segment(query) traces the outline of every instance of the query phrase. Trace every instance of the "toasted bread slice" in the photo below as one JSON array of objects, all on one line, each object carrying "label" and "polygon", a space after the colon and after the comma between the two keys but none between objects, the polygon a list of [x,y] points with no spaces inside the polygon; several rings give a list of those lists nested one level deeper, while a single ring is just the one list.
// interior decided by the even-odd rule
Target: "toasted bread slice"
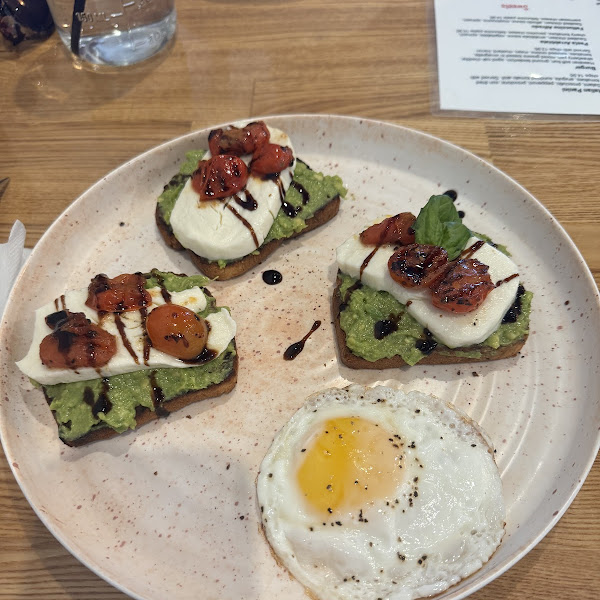
[{"label": "toasted bread slice", "polygon": [[[261,263],[287,240],[299,236],[316,228],[332,219],[338,213],[340,202],[340,196],[336,195],[331,201],[320,209],[310,218],[306,220],[306,227],[301,231],[293,234],[287,238],[276,239],[264,244],[255,252],[232,262],[228,262],[224,267],[220,267],[218,263],[199,256],[190,250],[186,250],[195,266],[204,274],[212,279],[228,280],[239,276]],[[175,237],[170,226],[165,222],[158,204],[155,213],[156,223],[164,241],[172,248],[176,250],[185,250]]]},{"label": "toasted bread slice", "polygon": [[[451,348],[438,344],[433,351],[423,357],[417,364],[437,365],[444,364],[461,364],[471,362],[483,362],[511,357],[519,353],[527,339],[528,333],[520,339],[516,340],[510,344],[501,346],[495,349],[491,347],[480,344],[474,346],[457,348]],[[340,314],[344,307],[340,292],[341,280],[338,276],[332,299],[332,306],[335,331],[340,360],[347,366],[354,369],[385,369],[409,366],[407,362],[399,355],[383,358],[373,361],[368,360],[353,353],[346,343],[346,334],[340,325]]]},{"label": "toasted bread slice", "polygon": [[[96,369],[96,374],[78,373],[79,378],[58,379],[54,384],[40,377],[45,383],[35,383],[41,388],[58,427],[59,438],[68,446],[81,446],[92,442],[109,438],[162,417],[196,402],[229,393],[237,383],[238,361],[234,327],[216,320],[211,327],[230,327],[223,331],[231,337],[221,339],[213,351],[206,356],[180,362],[170,357],[172,362],[146,353],[146,341],[144,341],[144,367],[125,370],[113,369],[113,374],[102,373],[100,368]],[[176,303],[179,298],[185,304],[187,296],[177,298],[175,294],[197,289],[189,298],[199,318],[209,319],[224,312],[205,285],[209,280],[202,275],[188,276],[154,269],[144,275],[147,289],[153,290],[154,297],[169,301],[172,297]],[[132,363],[141,365],[141,350],[139,346],[139,332],[129,336],[127,326],[119,330],[124,347],[128,350]],[[140,310],[141,328],[146,321],[146,309]],[[198,298],[202,293],[207,300],[203,308]],[[137,331],[135,324],[130,330]],[[143,335],[147,340],[148,330]]]},{"label": "toasted bread slice", "polygon": [[[145,424],[163,417],[167,417],[173,412],[180,410],[193,403],[223,395],[231,391],[236,386],[238,369],[238,358],[237,352],[233,358],[233,364],[228,376],[221,382],[199,390],[190,391],[158,404],[154,410],[144,407],[136,407],[136,429]],[[78,447],[94,442],[111,438],[121,434],[117,431],[107,426],[100,426],[90,431],[81,437],[74,440],[62,440],[67,446]],[[49,405],[52,400],[48,396],[44,387],[44,393]]]},{"label": "toasted bread slice", "polygon": [[202,151],[192,151],[187,153],[178,173],[168,183],[158,199],[155,212],[155,220],[162,238],[169,247],[181,251],[187,251],[196,267],[204,274],[213,279],[227,280],[241,275],[261,263],[287,240],[308,232],[328,222],[337,214],[340,204],[340,196],[344,196],[346,192],[341,179],[337,176],[319,173],[310,168],[305,162],[298,158],[294,171],[292,184],[287,191],[282,202],[288,209],[293,208],[295,214],[290,214],[288,210],[280,209],[268,235],[260,247],[244,256],[233,260],[224,260],[208,259],[184,247],[175,236],[170,222],[171,212],[186,182],[193,174]]}]

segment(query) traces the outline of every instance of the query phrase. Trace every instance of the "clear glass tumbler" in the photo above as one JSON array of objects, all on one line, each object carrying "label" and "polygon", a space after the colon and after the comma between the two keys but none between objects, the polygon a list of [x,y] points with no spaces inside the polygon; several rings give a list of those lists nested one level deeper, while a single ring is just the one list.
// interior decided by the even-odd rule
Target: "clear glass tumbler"
[{"label": "clear glass tumbler", "polygon": [[173,36],[176,28],[176,15],[174,0],[47,0],[59,35],[66,46],[77,58],[96,65],[122,66],[134,64],[149,58],[162,49]]}]

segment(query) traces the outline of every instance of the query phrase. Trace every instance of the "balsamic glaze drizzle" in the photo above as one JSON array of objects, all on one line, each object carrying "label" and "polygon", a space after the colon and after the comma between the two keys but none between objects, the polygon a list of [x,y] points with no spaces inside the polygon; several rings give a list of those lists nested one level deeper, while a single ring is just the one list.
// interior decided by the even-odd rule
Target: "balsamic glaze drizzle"
[{"label": "balsamic glaze drizzle", "polygon": [[321,325],[321,321],[317,320],[313,324],[309,332],[299,341],[292,344],[288,347],[284,353],[284,360],[292,360],[296,358],[302,351],[304,347],[305,343],[308,339]]},{"label": "balsamic glaze drizzle", "polygon": [[248,190],[244,190],[245,199],[239,196],[241,195],[235,194],[233,198],[236,203],[243,208],[249,211],[257,210],[258,206],[258,203]]},{"label": "balsamic glaze drizzle", "polygon": [[269,285],[277,285],[282,281],[283,277],[279,271],[275,270],[268,270],[262,273],[262,277],[264,282]]},{"label": "balsamic glaze drizzle", "polygon": [[293,180],[291,184],[291,186],[295,188],[298,191],[302,198],[302,204],[305,205],[309,202],[310,198],[310,196],[307,190],[298,182],[294,180]]},{"label": "balsamic glaze drizzle", "polygon": [[120,314],[115,312],[114,317],[115,323],[119,332],[122,342],[124,346],[136,364],[139,364],[139,360],[137,355],[130,342],[126,333],[124,325]]},{"label": "balsamic glaze drizzle", "polygon": [[512,323],[516,322],[522,310],[521,301],[522,295],[526,292],[523,286],[519,284],[515,300],[509,309],[504,316],[502,320],[502,324]]},{"label": "balsamic glaze drizzle", "polygon": [[397,319],[390,318],[386,319],[377,321],[374,325],[374,335],[375,339],[380,340],[384,339],[387,336],[394,332],[398,329]]},{"label": "balsamic glaze drizzle", "polygon": [[444,192],[443,195],[450,197],[453,202],[457,200],[458,194],[455,190],[454,190],[451,189]]},{"label": "balsamic glaze drizzle", "polygon": [[247,228],[251,235],[255,245],[257,249],[260,245],[258,239],[254,230],[251,224],[241,215],[237,211],[230,203],[225,206],[243,223],[243,225]]},{"label": "balsamic glaze drizzle", "polygon": [[156,371],[152,370],[150,374],[150,384],[152,392],[152,399],[155,412],[158,417],[167,417],[170,413],[163,405],[165,399],[163,391],[157,383],[156,380]]},{"label": "balsamic glaze drizzle", "polygon": [[424,330],[425,339],[418,339],[415,344],[416,348],[420,350],[423,354],[427,355],[431,353],[437,347],[438,343],[433,337],[432,333],[426,328]]}]

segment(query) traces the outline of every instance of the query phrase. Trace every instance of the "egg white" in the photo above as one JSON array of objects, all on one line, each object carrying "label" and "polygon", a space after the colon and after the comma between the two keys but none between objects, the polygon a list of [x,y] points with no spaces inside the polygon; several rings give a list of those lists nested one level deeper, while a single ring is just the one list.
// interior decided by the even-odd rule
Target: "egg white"
[{"label": "egg white", "polygon": [[[137,362],[126,348],[117,327],[113,313],[105,315],[101,318],[97,312],[85,304],[89,291],[85,288],[67,292],[61,297],[36,310],[33,339],[27,354],[17,365],[24,374],[43,385],[81,381],[122,374],[144,369],[151,369],[173,367],[184,368],[198,366],[181,360],[150,347],[148,362],[144,362],[143,358],[145,334],[142,324],[142,317],[139,311],[121,313],[121,319],[125,329],[125,334],[137,358]],[[116,338],[117,352],[104,367],[73,369],[49,368],[41,362],[39,351],[42,340],[52,332],[45,321],[46,316],[64,308],[72,312],[83,312],[92,323],[98,324]],[[236,324],[225,307],[218,312],[208,315],[206,321],[211,325],[207,340],[207,348],[216,352],[218,357],[225,349],[236,334]],[[206,307],[207,301],[202,289],[196,286],[190,289],[171,293],[171,302],[197,312],[201,311]],[[148,313],[165,302],[159,286],[148,290],[153,301],[147,308]]]},{"label": "egg white", "polygon": [[[326,390],[311,396],[275,438],[261,465],[257,483],[257,496],[266,537],[278,559],[314,596],[322,600],[378,598],[409,600],[439,593],[478,570],[496,550],[504,533],[505,510],[500,478],[487,437],[474,423],[456,409],[430,396],[417,392],[406,393],[386,387],[366,388],[352,384],[348,388]],[[305,503],[295,475],[308,440],[328,419],[336,417],[361,417],[378,424],[404,440],[404,479],[393,499],[374,501],[372,505],[362,507],[362,514],[351,513],[334,517],[341,525],[314,513]]]},{"label": "egg white", "polygon": [[[361,280],[364,284],[376,290],[385,291],[393,295],[420,324],[428,329],[439,342],[450,348],[464,347],[481,343],[499,327],[503,318],[515,299],[520,280],[518,276],[492,290],[481,305],[473,311],[462,314],[456,314],[441,310],[432,304],[431,291],[405,287],[393,280],[388,270],[388,262],[394,251],[395,246],[390,244],[381,246],[377,251],[361,274],[361,265],[375,247],[361,243],[358,234],[350,238],[337,248],[337,260],[339,268],[343,273]],[[471,257],[478,260],[489,267],[489,274],[493,283],[497,282],[518,273],[518,267],[510,258],[486,242]],[[480,240],[472,236],[467,243],[466,249]]]},{"label": "egg white", "polygon": [[[174,235],[183,246],[198,255],[209,260],[234,260],[252,253],[263,243],[281,207],[281,199],[279,186],[275,181],[250,174],[245,188],[257,202],[258,206],[256,210],[249,210],[241,206],[231,197],[219,200],[200,201],[198,193],[192,188],[192,178],[188,179],[176,202],[171,215],[170,222]],[[293,150],[290,138],[279,129],[268,127],[270,134],[270,142],[289,147]],[[293,164],[281,172],[279,176],[283,193],[290,187],[295,161]],[[229,204],[244,220],[248,222],[257,238],[258,247],[247,226],[227,208]],[[240,157],[248,165],[252,158],[252,154]],[[211,153],[207,152],[203,159],[210,159]],[[240,191],[239,196],[244,199],[244,191]]]}]

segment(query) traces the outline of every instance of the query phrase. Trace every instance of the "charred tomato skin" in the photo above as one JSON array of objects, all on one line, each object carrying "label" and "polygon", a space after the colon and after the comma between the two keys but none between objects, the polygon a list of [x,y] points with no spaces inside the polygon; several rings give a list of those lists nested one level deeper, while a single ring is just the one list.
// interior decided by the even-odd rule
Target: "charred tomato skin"
[{"label": "charred tomato skin", "polygon": [[226,129],[219,128],[211,131],[208,136],[210,153],[214,156],[225,154],[239,156],[253,153],[263,145],[269,142],[270,138],[270,133],[265,123],[261,121],[256,121],[249,124],[242,128],[234,127]]},{"label": "charred tomato skin", "polygon": [[208,335],[208,326],[205,320],[186,307],[168,303],[160,306],[150,312],[146,321],[146,328],[152,347],[171,356],[183,360],[191,360],[197,358],[205,348]]},{"label": "charred tomato skin", "polygon": [[260,176],[264,176],[273,175],[279,173],[293,164],[294,158],[292,150],[287,146],[283,146],[276,144],[269,143],[263,145],[254,152],[252,160],[250,164],[250,172],[255,175]]},{"label": "charred tomato skin", "polygon": [[425,288],[433,286],[444,276],[448,266],[447,252],[441,247],[423,244],[411,244],[397,248],[388,261],[388,268],[391,278],[404,287],[417,288]]},{"label": "charred tomato skin", "polygon": [[199,161],[197,170],[192,174],[192,187],[199,195],[201,201],[217,200],[226,198],[244,189],[247,183],[249,173],[246,165],[241,158],[231,155],[218,155],[206,160]]},{"label": "charred tomato skin", "polygon": [[442,310],[459,314],[471,312],[480,306],[495,286],[488,272],[489,267],[476,259],[461,259],[452,263],[445,275],[432,289],[432,299],[434,306]]},{"label": "charred tomato skin", "polygon": [[43,339],[40,345],[39,353],[42,364],[49,368],[71,369],[75,370],[88,367],[97,368],[105,366],[117,352],[116,338],[111,334],[88,320],[83,313],[72,313],[68,311],[62,311],[46,317],[47,324],[55,330]]},{"label": "charred tomato skin", "polygon": [[100,312],[119,313],[138,310],[151,304],[152,300],[150,295],[145,288],[146,280],[141,273],[123,274],[110,279],[104,274],[95,275],[88,287],[88,297],[85,304],[95,310]]},{"label": "charred tomato skin", "polygon": [[380,222],[369,227],[359,234],[361,242],[367,245],[373,245],[394,244],[407,245],[415,243],[415,232],[412,227],[417,219],[411,212],[404,212],[387,218]]}]

